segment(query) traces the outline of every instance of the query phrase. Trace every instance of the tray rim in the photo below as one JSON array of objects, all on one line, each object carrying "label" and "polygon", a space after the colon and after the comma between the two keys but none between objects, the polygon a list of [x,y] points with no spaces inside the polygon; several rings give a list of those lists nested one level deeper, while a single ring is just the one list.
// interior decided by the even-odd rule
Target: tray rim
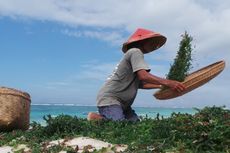
[{"label": "tray rim", "polygon": [[[186,80],[182,82],[188,90],[185,91],[181,93],[179,93],[170,89],[165,89],[163,90],[161,89],[155,92],[153,95],[156,99],[163,100],[165,100],[175,98],[183,95],[205,84],[209,81],[211,80],[223,71],[225,67],[225,61],[223,60],[219,60],[221,61],[218,61],[209,65],[199,69],[189,74],[185,79]],[[197,77],[199,79],[200,76],[205,75],[205,73],[209,73],[205,78],[201,79],[194,84],[188,84],[188,82],[192,81],[194,78],[194,81]],[[214,73],[211,72],[213,71]],[[202,82],[203,81],[205,82]],[[164,96],[165,95],[167,96]]]}]

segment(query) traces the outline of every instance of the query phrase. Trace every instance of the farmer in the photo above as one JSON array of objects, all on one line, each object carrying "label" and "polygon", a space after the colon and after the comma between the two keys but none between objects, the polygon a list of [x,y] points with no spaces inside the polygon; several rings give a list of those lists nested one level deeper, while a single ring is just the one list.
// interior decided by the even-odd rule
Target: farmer
[{"label": "farmer", "polygon": [[100,90],[97,96],[97,105],[99,112],[101,116],[106,119],[110,119],[116,121],[121,120],[138,121],[139,119],[136,113],[131,107],[133,103],[137,93],[138,89],[153,89],[160,88],[164,86],[168,87],[178,92],[182,92],[185,88],[181,83],[176,81],[164,79],[151,74],[150,69],[148,65],[144,59],[144,54],[148,53],[155,50],[159,48],[166,42],[166,38],[160,34],[144,29],[137,29],[135,33],[123,44],[122,51],[125,53],[122,59],[115,69],[112,75],[108,78],[106,82]]}]

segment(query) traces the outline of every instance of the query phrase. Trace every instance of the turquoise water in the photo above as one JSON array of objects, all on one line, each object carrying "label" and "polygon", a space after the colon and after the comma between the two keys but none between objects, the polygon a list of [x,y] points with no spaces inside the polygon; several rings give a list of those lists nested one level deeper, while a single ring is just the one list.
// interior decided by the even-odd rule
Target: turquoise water
[{"label": "turquoise water", "polygon": [[[54,117],[61,114],[67,114],[72,116],[76,116],[80,118],[86,118],[89,111],[90,112],[97,112],[97,107],[95,106],[78,106],[71,104],[67,105],[61,104],[55,105],[48,104],[44,105],[31,105],[30,122],[35,121],[43,124],[46,122],[43,120],[43,116],[49,114]],[[152,118],[156,117],[157,113],[164,117],[168,117],[174,112],[186,113],[193,114],[196,112],[194,109],[190,108],[160,108],[140,107],[133,107],[133,108],[138,115],[141,116],[147,116]]]}]

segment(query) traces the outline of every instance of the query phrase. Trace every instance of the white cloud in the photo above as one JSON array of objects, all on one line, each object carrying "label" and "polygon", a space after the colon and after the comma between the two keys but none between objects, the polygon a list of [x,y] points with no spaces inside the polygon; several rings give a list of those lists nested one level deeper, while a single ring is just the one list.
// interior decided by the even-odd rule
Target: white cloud
[{"label": "white cloud", "polygon": [[[229,87],[229,78],[230,71],[229,67],[230,59],[230,43],[228,42],[230,39],[230,1],[226,0],[221,0],[217,1],[213,0],[164,0],[160,1],[154,0],[115,0],[117,1],[99,0],[95,1],[89,0],[32,0],[28,1],[24,0],[0,0],[0,16],[9,16],[18,19],[25,18],[46,21],[54,21],[66,25],[77,30],[63,30],[62,32],[70,36],[79,37],[86,37],[98,39],[108,42],[113,42],[113,45],[117,45],[124,41],[124,35],[131,33],[138,27],[142,27],[158,31],[167,36],[168,40],[166,44],[158,54],[150,54],[151,59],[158,61],[163,60],[170,63],[175,56],[182,33],[186,30],[194,37],[194,44],[196,45],[194,57],[196,61],[195,65],[199,64],[197,68],[210,64],[218,60],[223,59],[228,62],[221,81],[212,80],[213,86],[206,86],[190,95],[184,97],[187,101],[189,98],[200,97],[198,92],[209,92],[215,94],[218,90],[222,90],[218,98],[221,102],[230,98],[226,92]],[[98,67],[90,71],[83,71],[82,75],[89,78],[102,79],[108,71]],[[163,66],[158,74],[168,73],[168,66]],[[79,30],[78,26],[92,28],[97,30]],[[204,99],[210,100],[212,96],[203,93],[202,97]],[[223,87],[215,88],[219,83]],[[109,29],[109,34],[104,29]],[[112,69],[109,65],[107,69]]]},{"label": "white cloud", "polygon": [[76,38],[83,37],[93,38],[96,39],[94,38],[101,40],[111,43],[116,46],[122,44],[120,43],[124,42],[125,38],[124,39],[122,35],[121,34],[121,33],[115,31],[105,32],[101,30],[99,31],[100,30],[95,31],[94,29],[94,31],[86,30],[82,31],[78,30],[78,31],[76,30],[72,31],[68,29],[64,29],[66,30],[62,30],[62,33],[67,35],[69,36],[78,37]]},{"label": "white cloud", "polygon": [[[195,38],[195,43],[197,47],[197,53],[199,57],[214,56],[220,54],[222,58],[226,57],[229,62],[230,60],[230,54],[227,50],[230,46],[228,42],[230,38],[230,31],[228,27],[230,27],[230,6],[228,0],[222,0],[217,2],[214,0],[209,1],[201,0],[202,1],[194,0],[164,0],[160,1],[154,0],[146,0],[142,1],[134,0],[120,0],[112,1],[100,0],[96,1],[84,0],[71,0],[67,1],[63,0],[32,0],[28,1],[24,0],[0,0],[0,15],[2,16],[21,17],[47,21],[55,21],[72,27],[85,26],[85,27],[102,28],[102,30],[90,31],[68,31],[63,32],[69,35],[78,37],[83,36],[100,39],[109,42],[115,42],[115,44],[119,44],[124,40],[123,35],[124,30],[130,33],[134,31],[138,27],[143,27],[158,31],[162,33],[168,37],[168,41],[165,47],[166,50],[170,50],[165,58],[169,60],[173,55],[173,51],[177,50],[181,34],[186,30]],[[112,33],[104,32],[103,28],[112,29]]]}]

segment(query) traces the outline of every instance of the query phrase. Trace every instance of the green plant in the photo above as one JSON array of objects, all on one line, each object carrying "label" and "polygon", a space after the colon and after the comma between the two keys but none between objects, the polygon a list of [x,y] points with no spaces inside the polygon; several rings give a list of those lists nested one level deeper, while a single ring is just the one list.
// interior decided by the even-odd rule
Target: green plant
[{"label": "green plant", "polygon": [[193,49],[191,43],[193,39],[185,30],[185,32],[182,36],[182,40],[180,42],[179,50],[178,50],[176,58],[175,57],[174,62],[171,66],[168,74],[167,75],[167,79],[180,81],[182,82],[188,74],[189,70],[190,70],[192,65],[191,63],[192,59],[191,54]]},{"label": "green plant", "polygon": [[[61,114],[56,117],[52,117],[49,115],[44,118],[46,122],[46,126],[42,126],[38,123],[34,122],[31,125],[31,130],[23,131],[16,130],[16,131],[0,133],[0,145],[7,145],[16,146],[19,144],[26,144],[34,153],[45,152],[57,152],[61,150],[66,150],[70,152],[74,152],[74,150],[70,148],[62,146],[58,146],[47,148],[47,142],[58,139],[69,139],[80,136],[85,136],[116,144],[127,144],[128,148],[125,152],[129,153],[138,152],[144,153],[153,152],[186,152],[190,153],[209,152],[217,152],[219,153],[230,152],[230,110],[223,107],[218,107],[215,106],[211,107],[206,107],[202,109],[196,109],[197,113],[193,115],[190,114],[174,113],[168,118],[151,118],[145,117],[139,122],[134,123],[126,121],[119,122],[109,121],[86,121],[88,120]],[[94,152],[104,152],[106,148]]]}]

